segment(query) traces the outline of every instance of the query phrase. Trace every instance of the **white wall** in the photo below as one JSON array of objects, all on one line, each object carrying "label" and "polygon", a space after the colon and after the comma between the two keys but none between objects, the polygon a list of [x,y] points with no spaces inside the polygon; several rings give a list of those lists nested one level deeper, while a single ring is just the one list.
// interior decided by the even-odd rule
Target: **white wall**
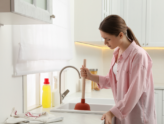
[{"label": "white wall", "polygon": [[[69,61],[69,65],[73,65],[74,66],[80,71],[80,69],[83,64],[83,60],[86,59],[86,67],[90,69],[91,68],[99,69],[98,70],[98,74],[103,75],[103,50],[100,48],[92,47],[80,44],[74,42],[74,28],[75,30],[74,23],[74,0],[71,0],[71,7],[70,5],[71,13],[71,33],[72,31],[71,37],[73,53],[73,59]],[[73,69],[69,69],[68,71],[67,69],[66,84],[66,89],[67,87],[70,91],[69,95],[77,91],[79,91],[79,83],[78,81],[79,77],[77,71]]]},{"label": "white wall", "polygon": [[13,107],[14,107],[19,111],[17,112],[22,112],[22,77],[12,77],[13,73],[13,62],[12,53],[13,55],[12,46],[12,36],[11,34],[12,26],[5,25],[5,26],[0,27],[0,123],[2,123],[10,114]]},{"label": "white wall", "polygon": [[152,73],[153,71],[153,77],[154,83],[163,83],[164,85],[164,74],[163,76],[164,68],[164,49],[160,50],[161,49],[153,50],[147,50],[146,48],[146,50],[150,56],[153,62]]},{"label": "white wall", "polygon": [[[80,72],[80,68],[81,68],[83,64],[83,60],[86,59],[86,67],[89,69],[98,69],[98,73],[99,75],[103,75],[103,50],[99,48],[96,48],[83,45],[79,44],[75,44],[73,49],[74,53],[73,58],[69,63],[71,65],[75,66]],[[79,77],[77,74],[77,72],[73,69],[71,69],[67,71],[67,81],[66,83],[67,89],[68,87],[71,92],[69,93],[72,93],[78,91],[79,91],[79,85],[78,81]]]}]

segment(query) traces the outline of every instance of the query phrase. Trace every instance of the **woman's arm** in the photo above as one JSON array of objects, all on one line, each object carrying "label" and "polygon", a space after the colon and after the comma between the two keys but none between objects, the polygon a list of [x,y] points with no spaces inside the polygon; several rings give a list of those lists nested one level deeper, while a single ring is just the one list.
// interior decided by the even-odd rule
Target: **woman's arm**
[{"label": "woman's arm", "polygon": [[88,68],[86,68],[82,66],[83,67],[79,69],[81,69],[81,76],[85,78],[94,82],[99,83],[99,75],[91,74],[91,73]]},{"label": "woman's arm", "polygon": [[89,76],[89,80],[90,80],[97,83],[98,85],[99,81],[99,75],[91,74],[90,78]]},{"label": "woman's arm", "polygon": [[102,76],[93,74],[92,75],[88,68],[85,68],[83,65],[81,69],[80,67],[81,71],[81,76],[89,80],[91,80],[97,83],[99,88],[102,89],[103,88],[107,89],[111,88],[109,76],[109,74],[105,75],[107,76]]}]

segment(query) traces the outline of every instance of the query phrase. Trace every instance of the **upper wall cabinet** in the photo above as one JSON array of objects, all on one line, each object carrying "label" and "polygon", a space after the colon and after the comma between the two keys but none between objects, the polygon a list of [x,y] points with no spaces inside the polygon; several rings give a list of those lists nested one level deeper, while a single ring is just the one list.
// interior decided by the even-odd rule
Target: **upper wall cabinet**
[{"label": "upper wall cabinet", "polygon": [[54,15],[52,15],[52,0],[0,0],[0,24],[7,24],[11,25],[18,24],[52,24],[52,18],[54,18]]},{"label": "upper wall cabinet", "polygon": [[121,15],[125,21],[128,27],[130,27],[140,44],[141,46],[145,46],[147,45],[145,41],[146,41],[146,31],[145,33],[146,29],[146,0],[123,0],[122,7],[123,7]]},{"label": "upper wall cabinet", "polygon": [[105,17],[111,14],[116,14],[122,17],[125,21],[128,27],[130,27],[138,40],[142,47],[164,47],[164,43],[163,32],[164,26],[163,21],[164,23],[164,17],[162,16],[164,12],[164,0],[95,0],[97,1],[91,0],[76,0],[75,3],[75,41],[92,44],[100,46],[105,46],[100,34],[99,29],[98,29],[101,22]]},{"label": "upper wall cabinet", "polygon": [[123,12],[123,7],[122,5],[124,4],[123,0],[75,0],[75,41],[77,42],[81,42],[94,45],[101,46],[105,46],[104,44],[104,40],[101,36],[99,29],[99,26],[102,20],[106,17],[111,14],[115,14],[119,15],[123,17],[124,13]]},{"label": "upper wall cabinet", "polygon": [[103,43],[100,33],[99,28],[98,30],[101,20],[102,22],[102,13],[103,5],[101,0],[76,0],[74,1],[75,7],[75,36],[74,34],[75,41],[87,43],[89,44],[100,45],[100,46],[104,44]]},{"label": "upper wall cabinet", "polygon": [[160,46],[164,47],[164,39],[163,35],[164,23],[163,24],[164,20],[164,9],[163,4],[164,6],[164,0],[147,0],[147,10],[146,23],[147,21],[146,26],[146,46],[157,47],[162,47]]},{"label": "upper wall cabinet", "polygon": [[164,23],[163,25],[164,20],[164,16],[160,16],[164,14],[164,7],[163,9],[164,1],[162,0],[122,0],[124,1],[123,8],[123,17],[125,20],[128,26],[131,28],[139,42],[140,42],[141,46],[146,47],[164,47],[164,42],[163,33]]}]

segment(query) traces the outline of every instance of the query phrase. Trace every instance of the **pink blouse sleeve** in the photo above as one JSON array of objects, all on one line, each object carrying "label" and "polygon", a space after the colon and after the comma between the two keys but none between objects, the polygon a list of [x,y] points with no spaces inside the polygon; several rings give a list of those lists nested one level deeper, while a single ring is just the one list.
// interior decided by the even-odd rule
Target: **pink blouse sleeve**
[{"label": "pink blouse sleeve", "polygon": [[102,88],[107,89],[111,88],[110,82],[109,79],[109,74],[106,76],[100,76],[99,74],[99,81],[98,86],[100,89],[104,89]]},{"label": "pink blouse sleeve", "polygon": [[[99,74],[99,81],[98,86],[100,89],[104,89],[102,88],[106,89],[110,89],[111,87],[111,82],[109,77],[109,73],[105,76],[100,76]],[[111,64],[112,66],[112,64],[115,60],[114,57],[115,59],[114,54],[112,58]]]},{"label": "pink blouse sleeve", "polygon": [[[110,110],[120,121],[126,117],[132,110],[138,102],[141,96],[146,89],[147,73],[145,65],[144,67],[146,61],[145,60],[145,56],[141,54],[137,54],[139,55],[136,55],[132,63],[131,71],[129,73],[129,88],[126,94],[125,94],[123,99],[121,100],[112,108]],[[124,76],[123,74],[122,76]]]}]

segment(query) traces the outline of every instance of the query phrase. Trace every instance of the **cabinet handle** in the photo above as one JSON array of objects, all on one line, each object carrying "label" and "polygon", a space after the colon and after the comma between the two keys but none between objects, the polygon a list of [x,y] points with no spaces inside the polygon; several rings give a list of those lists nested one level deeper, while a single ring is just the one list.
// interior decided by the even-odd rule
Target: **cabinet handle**
[{"label": "cabinet handle", "polygon": [[51,15],[50,18],[55,18],[55,15]]},{"label": "cabinet handle", "polygon": [[144,43],[143,44],[144,46]]},{"label": "cabinet handle", "polygon": [[148,45],[148,44],[149,43],[145,44]]}]

